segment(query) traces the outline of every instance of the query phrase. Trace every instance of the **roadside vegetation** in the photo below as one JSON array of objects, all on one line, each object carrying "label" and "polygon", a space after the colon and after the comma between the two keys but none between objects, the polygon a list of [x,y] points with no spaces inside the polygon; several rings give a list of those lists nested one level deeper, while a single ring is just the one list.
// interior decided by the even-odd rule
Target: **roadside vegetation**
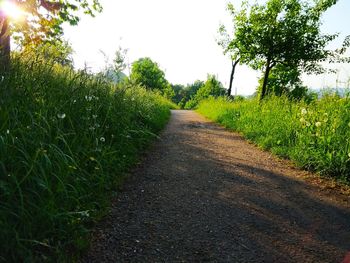
[{"label": "roadside vegetation", "polygon": [[10,72],[2,77],[0,85],[0,197],[0,252],[0,261],[41,261],[62,256],[67,252],[85,247],[87,243],[88,227],[105,213],[110,199],[125,171],[136,161],[139,154],[166,124],[173,104],[160,95],[137,85],[113,85],[107,81],[82,71],[77,72],[70,68],[37,55],[23,53],[12,59]]},{"label": "roadside vegetation", "polygon": [[[198,80],[185,86],[171,84],[158,64],[147,57],[138,59],[131,64],[130,76],[125,75],[127,50],[119,47],[111,64],[107,63],[105,69],[98,73],[74,69],[71,46],[62,39],[64,22],[77,25],[83,12],[93,16],[103,10],[98,0],[88,1],[69,0],[65,1],[5,1],[11,9],[22,8],[23,22],[14,20],[5,11],[4,0],[0,4],[0,252],[0,262],[40,262],[51,261],[66,262],[68,257],[73,260],[77,253],[88,246],[89,229],[108,211],[109,202],[128,169],[137,162],[139,155],[157,135],[167,122],[172,108],[195,109],[207,117],[243,134],[249,139],[279,155],[293,160],[303,167],[348,181],[350,172],[350,115],[350,96],[325,95],[320,99],[309,93],[301,80],[301,73],[325,73],[324,63],[349,63],[349,59],[344,56],[350,43],[350,37],[345,39],[343,45],[336,50],[327,50],[328,45],[338,34],[320,34],[320,18],[325,11],[337,2],[333,0],[320,0],[311,5],[308,1],[296,0],[268,0],[266,4],[249,5],[248,1],[244,1],[239,11],[230,3],[228,8],[233,18],[234,29],[231,33],[222,25],[219,30],[220,36],[218,43],[223,49],[223,53],[231,58],[232,68],[228,92],[214,75],[209,75],[205,81]],[[249,99],[230,96],[236,67],[243,64],[263,73],[255,97]],[[15,41],[18,51],[11,51],[11,45]]]},{"label": "roadside vegetation", "polygon": [[248,139],[265,149],[285,158],[289,158],[294,161],[300,166],[310,170],[316,171],[323,175],[329,175],[341,180],[349,182],[350,166],[350,118],[349,114],[350,108],[350,96],[342,97],[330,94],[310,103],[303,101],[295,102],[285,96],[279,97],[273,96],[259,104],[257,99],[250,99],[235,101],[225,98],[212,98],[202,101],[198,108],[198,112],[211,119],[233,130],[240,132]]},{"label": "roadside vegetation", "polygon": [[[73,0],[60,3],[45,1],[26,2],[18,1],[6,2],[10,10],[21,8],[26,11],[27,19],[34,19],[27,27],[7,15],[5,6],[1,1],[0,24],[0,205],[0,262],[72,262],[79,252],[88,246],[89,238],[89,231],[97,220],[107,213],[111,199],[130,167],[136,163],[141,153],[157,135],[167,122],[170,115],[170,109],[178,106],[168,100],[163,89],[169,85],[155,63],[149,66],[135,62],[130,79],[123,72],[127,66],[125,62],[126,51],[119,48],[111,65],[107,65],[103,71],[98,73],[73,69],[72,47],[62,39],[62,23],[66,21],[74,25],[79,21],[77,9],[92,15],[102,9],[97,0],[92,5]],[[161,77],[160,86],[155,86],[148,78]],[[11,51],[10,46],[12,35],[18,47],[16,51]],[[158,75],[148,69],[158,70]]]},{"label": "roadside vegetation", "polygon": [[187,86],[181,85],[171,85],[173,92],[170,98],[173,102],[177,104],[180,108],[189,110],[197,107],[199,102],[204,99],[211,97],[216,97],[223,96],[228,93],[221,82],[217,80],[217,78],[213,75],[208,74],[206,82],[198,80],[191,84],[185,85]]},{"label": "roadside vegetation", "polygon": [[[317,1],[312,4],[306,1],[298,0],[283,1],[277,0],[269,0],[264,4],[257,3],[250,5],[248,1],[243,1],[240,9],[232,4],[227,5],[233,19],[233,31],[229,32],[223,24],[219,29],[220,36],[218,43],[223,49],[225,55],[229,56],[232,61],[232,69],[227,96],[215,97],[211,96],[197,102],[198,106],[194,106],[201,114],[229,128],[242,133],[245,137],[263,148],[285,158],[289,158],[302,167],[349,182],[350,166],[350,148],[349,137],[350,119],[349,115],[350,105],[350,99],[348,94],[325,93],[321,95],[310,91],[302,84],[301,73],[316,74],[331,72],[325,67],[331,63],[350,63],[346,52],[350,42],[350,37],[345,38],[341,47],[335,50],[328,50],[328,44],[337,38],[338,34],[322,34],[320,29],[322,14],[334,5],[337,1]],[[233,97],[231,93],[236,67],[242,64],[263,72],[256,92],[251,98]]]}]

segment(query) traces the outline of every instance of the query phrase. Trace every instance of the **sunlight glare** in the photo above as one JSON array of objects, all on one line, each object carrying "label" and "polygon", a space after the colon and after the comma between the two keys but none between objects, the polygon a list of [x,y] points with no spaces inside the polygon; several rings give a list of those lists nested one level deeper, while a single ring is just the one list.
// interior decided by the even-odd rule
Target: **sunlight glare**
[{"label": "sunlight glare", "polygon": [[24,17],[25,13],[25,12],[18,7],[18,6],[13,3],[9,1],[3,1],[0,6],[0,8],[5,14],[6,15],[12,19],[17,20],[19,20]]}]

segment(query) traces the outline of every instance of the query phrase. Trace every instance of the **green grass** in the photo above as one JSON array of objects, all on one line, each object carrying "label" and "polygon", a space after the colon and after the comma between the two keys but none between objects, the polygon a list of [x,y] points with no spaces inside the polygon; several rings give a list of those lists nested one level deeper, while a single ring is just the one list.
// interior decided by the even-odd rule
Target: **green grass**
[{"label": "green grass", "polygon": [[165,125],[173,105],[161,96],[139,87],[115,87],[108,83],[83,72],[77,72],[53,63],[44,62],[40,57],[22,59],[14,58],[11,73],[0,79],[0,262],[65,261],[65,257],[69,257],[87,246],[88,230],[106,211],[112,194],[125,171],[136,161],[139,154]]},{"label": "green grass", "polygon": [[341,98],[334,95],[329,95],[309,104],[302,102],[293,102],[284,97],[272,97],[260,103],[256,100],[246,100],[238,102],[233,102],[223,98],[215,99],[211,98],[200,103],[198,112],[211,119],[229,128],[242,133],[248,139],[254,142],[263,148],[285,158],[289,158],[294,161],[300,166],[310,170],[316,171],[323,175],[329,175],[344,181],[350,181],[350,97]]}]

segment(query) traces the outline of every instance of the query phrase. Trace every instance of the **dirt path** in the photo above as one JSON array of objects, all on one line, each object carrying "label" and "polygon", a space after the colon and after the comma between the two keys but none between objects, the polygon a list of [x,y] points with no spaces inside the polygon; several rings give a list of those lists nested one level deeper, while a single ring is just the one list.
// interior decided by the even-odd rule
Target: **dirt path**
[{"label": "dirt path", "polygon": [[82,262],[327,262],[341,262],[350,247],[350,201],[348,197],[322,189],[298,179],[306,173],[292,168],[283,161],[279,161],[245,141],[239,135],[230,132],[208,121],[192,111],[173,111],[170,123],[144,161],[127,181],[115,203],[111,213],[97,228],[91,249]]}]

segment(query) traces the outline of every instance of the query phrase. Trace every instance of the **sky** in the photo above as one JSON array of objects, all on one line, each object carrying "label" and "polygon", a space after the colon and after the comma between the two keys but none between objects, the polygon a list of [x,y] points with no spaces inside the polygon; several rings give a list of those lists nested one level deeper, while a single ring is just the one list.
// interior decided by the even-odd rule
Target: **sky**
[{"label": "sky", "polygon": [[[105,54],[112,60],[115,52],[119,46],[128,50],[128,62],[130,63],[142,57],[149,57],[158,64],[165,73],[167,80],[174,84],[184,84],[193,83],[196,79],[205,80],[208,74],[215,74],[227,88],[230,76],[231,64],[229,58],[223,55],[221,47],[217,45],[218,31],[220,23],[229,26],[233,23],[226,9],[228,0],[100,0],[104,9],[103,13],[99,14],[94,18],[83,16],[78,26],[65,26],[65,38],[70,41],[75,51],[74,56],[74,61],[77,68],[87,67],[95,72],[103,69],[106,62]],[[323,19],[324,23],[322,27],[324,33],[332,33],[337,32],[341,33],[339,41],[333,44],[334,47],[341,44],[340,40],[350,33],[350,20],[349,16],[350,6],[350,0],[339,0],[338,4],[327,11]],[[255,91],[260,72],[254,71],[244,66],[239,66],[236,71],[233,87],[237,94],[250,95]],[[313,87],[335,86],[336,82],[341,86],[346,86],[345,82],[350,78],[350,66],[341,66],[339,75],[306,76],[303,78],[306,85]],[[231,0],[234,5],[239,4],[240,0]]]}]

